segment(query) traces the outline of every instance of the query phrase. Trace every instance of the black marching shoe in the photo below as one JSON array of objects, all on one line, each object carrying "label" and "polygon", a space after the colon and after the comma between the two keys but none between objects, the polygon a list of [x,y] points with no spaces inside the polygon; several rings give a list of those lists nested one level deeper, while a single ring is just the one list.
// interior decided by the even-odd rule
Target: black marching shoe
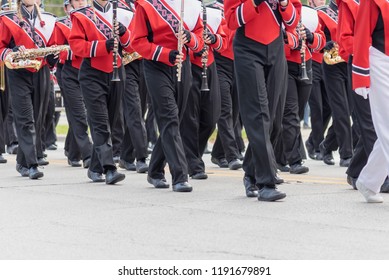
[{"label": "black marching shoe", "polygon": [[81,167],[81,165],[80,161],[76,160],[72,160],[68,159],[68,164],[72,167]]},{"label": "black marching shoe", "polygon": [[276,174],[274,179],[274,183],[278,185],[284,183],[284,179],[280,177]]},{"label": "black marching shoe", "polygon": [[149,176],[147,176],[147,179],[148,183],[152,184],[155,188],[169,188],[169,184],[165,181],[167,180],[163,178],[164,179],[154,179]]},{"label": "black marching shoe", "polygon": [[217,165],[221,168],[227,168],[229,167],[228,164],[227,160],[224,158],[219,159],[212,157],[211,158],[211,162]]},{"label": "black marching shoe", "polygon": [[389,193],[389,178],[387,177],[381,187],[380,192],[383,193]]},{"label": "black marching shoe", "polygon": [[87,174],[88,178],[92,180],[94,182],[104,182],[105,180],[102,174],[97,172],[94,172],[89,169],[88,168]]},{"label": "black marching shoe", "polygon": [[293,174],[301,174],[309,172],[309,168],[305,166],[298,162],[299,163],[292,164],[290,167],[290,173]]},{"label": "black marching shoe", "polygon": [[44,158],[38,158],[38,165],[40,166],[44,166],[49,164],[49,162],[45,159],[47,158],[42,157]]},{"label": "black marching shoe", "polygon": [[325,147],[323,142],[321,143],[320,143],[319,147],[323,162],[328,165],[333,165],[335,164],[332,153],[331,151],[328,152]]},{"label": "black marching shoe", "polygon": [[290,171],[290,167],[288,165],[284,165],[277,163],[277,169],[281,172],[288,172]]},{"label": "black marching shoe", "polygon": [[7,159],[4,158],[2,154],[0,154],[0,163],[7,163]]},{"label": "black marching shoe", "polygon": [[347,183],[351,186],[352,186],[354,190],[357,190],[356,183],[356,182],[358,178],[354,178],[348,175],[347,176]]},{"label": "black marching shoe", "polygon": [[136,171],[136,165],[133,163],[128,162],[124,160],[120,159],[119,162],[119,167],[130,171]]},{"label": "black marching shoe", "polygon": [[240,160],[236,159],[232,160],[228,163],[228,165],[229,169],[232,170],[237,170],[241,168],[242,168],[242,162]]},{"label": "black marching shoe", "polygon": [[255,180],[250,177],[246,175],[243,178],[243,183],[245,188],[245,192],[247,197],[258,197],[258,188],[255,184]]},{"label": "black marching shoe", "polygon": [[36,166],[32,167],[30,167],[29,172],[29,178],[32,179],[36,179],[40,178],[44,176],[43,172],[40,172]]},{"label": "black marching shoe", "polygon": [[308,154],[308,156],[312,159],[316,160],[316,155],[314,147],[312,143],[307,140],[305,142],[305,146],[307,150]]},{"label": "black marching shoe", "polygon": [[9,146],[7,146],[7,153],[10,154],[17,154],[18,150],[18,144],[12,144]]},{"label": "black marching shoe", "polygon": [[116,169],[114,170],[108,170],[105,175],[105,180],[106,184],[115,184],[125,179],[125,174],[119,173]]},{"label": "black marching shoe", "polygon": [[137,160],[136,165],[136,169],[137,173],[146,173],[148,171],[149,167],[147,163],[146,164],[146,159],[141,159],[143,160]]},{"label": "black marching shoe", "polygon": [[57,145],[54,143],[50,145],[45,149],[50,150],[57,150]]},{"label": "black marching shoe", "polygon": [[272,186],[264,186],[259,190],[258,195],[258,200],[261,201],[276,201],[282,199],[286,197],[286,194],[278,190],[277,189],[276,187]]},{"label": "black marching shoe", "polygon": [[339,167],[348,167],[350,165],[351,159],[352,158],[342,159],[341,157],[339,165],[341,166]]},{"label": "black marching shoe", "polygon": [[192,179],[199,180],[207,179],[208,177],[208,175],[204,172],[197,172],[199,173],[192,174],[191,177]]},{"label": "black marching shoe", "polygon": [[16,170],[20,173],[22,177],[28,177],[29,175],[29,169],[27,167],[23,166],[20,164],[16,164]]},{"label": "black marching shoe", "polygon": [[173,186],[172,188],[174,192],[191,192],[193,189],[191,185],[187,182],[181,182],[183,183],[178,183],[174,185]]},{"label": "black marching shoe", "polygon": [[85,168],[85,169],[90,167],[91,162],[91,158],[86,158],[88,159],[83,160],[83,168]]}]

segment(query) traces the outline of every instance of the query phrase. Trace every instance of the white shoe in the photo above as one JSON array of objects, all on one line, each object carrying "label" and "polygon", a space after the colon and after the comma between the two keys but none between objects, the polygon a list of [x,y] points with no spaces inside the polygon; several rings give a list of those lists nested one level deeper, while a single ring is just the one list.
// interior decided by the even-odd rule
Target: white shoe
[{"label": "white shoe", "polygon": [[364,185],[357,180],[356,185],[357,188],[360,193],[364,196],[365,200],[369,203],[382,203],[383,201],[383,197],[378,193],[373,192]]}]

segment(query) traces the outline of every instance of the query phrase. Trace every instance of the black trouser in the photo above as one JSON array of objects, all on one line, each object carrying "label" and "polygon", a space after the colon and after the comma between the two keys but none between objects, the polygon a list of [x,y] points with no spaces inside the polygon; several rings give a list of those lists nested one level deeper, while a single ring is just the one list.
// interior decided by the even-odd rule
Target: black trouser
[{"label": "black trouser", "polygon": [[[344,62],[332,65],[322,64],[325,84],[329,102],[332,112],[332,117],[333,125],[336,137],[336,141],[339,147],[340,158],[345,159],[351,158],[353,154],[352,143],[351,118],[350,120],[351,113],[348,99],[350,90],[349,85],[347,71],[347,63]],[[332,136],[330,140],[327,135],[324,141],[324,146],[332,151],[335,146]]]},{"label": "black trouser", "polygon": [[[351,95],[351,99],[353,106],[353,115],[358,125],[360,135],[359,136],[358,141],[354,149],[354,154],[350,164],[346,172],[350,176],[354,178],[358,178],[360,173],[362,169],[366,164],[369,156],[372,150],[377,137],[374,127],[371,114],[371,109],[369,99],[365,99],[354,92]],[[351,71],[352,61],[351,58],[348,64],[349,78],[351,82]]]},{"label": "black trouser", "polygon": [[113,123],[111,128],[112,132],[111,134],[112,142],[113,153],[114,157],[120,157],[122,145],[123,140],[125,131],[124,121],[123,110],[123,105],[121,100],[119,103],[117,122]]},{"label": "black trouser", "polygon": [[14,120],[11,101],[11,97],[6,88],[5,95],[8,96],[8,111],[7,116],[5,120],[5,142],[7,146],[10,146],[14,144],[18,144],[18,140],[16,131],[16,127],[14,123]]},{"label": "black trouser", "polygon": [[282,125],[283,126],[282,135],[283,150],[287,161],[290,164],[300,163],[306,156],[302,138],[300,122],[304,116],[304,110],[308,100],[312,85],[312,63],[311,60],[306,61],[306,67],[309,80],[303,81],[300,78],[300,74],[301,68],[300,64],[293,62],[288,62],[288,86],[284,111]]},{"label": "black trouser", "polygon": [[133,162],[135,157],[138,161],[144,159],[148,156],[147,151],[147,138],[145,124],[143,117],[141,105],[140,92],[141,88],[144,89],[145,85],[140,84],[144,83],[143,74],[142,60],[135,60],[125,66],[126,78],[126,84],[125,91],[123,95],[123,109],[125,124],[125,132],[121,149],[121,159],[122,159],[128,162]]},{"label": "black trouser", "polygon": [[[324,82],[323,76],[323,72],[321,64],[313,60],[312,66],[313,74],[313,82],[311,92],[309,99],[309,103],[311,114],[311,132],[309,136],[308,140],[313,146],[316,152],[319,152],[319,145],[324,139],[324,134],[327,128],[329,122],[331,118],[331,109],[328,103],[328,98]],[[330,130],[333,131],[333,129]]]},{"label": "black trouser", "polygon": [[43,152],[45,149],[45,131],[46,119],[48,111],[50,95],[51,90],[50,85],[50,74],[49,65],[44,65],[41,70],[40,70],[46,79],[45,84],[45,88],[41,89],[40,96],[41,100],[40,101],[42,105],[40,108],[40,119],[36,120],[35,121],[36,130],[37,136],[36,140],[37,158],[44,158]]},{"label": "black trouser", "polygon": [[56,132],[55,129],[56,127],[54,118],[55,114],[55,99],[54,84],[52,80],[50,80],[49,85],[50,91],[49,96],[49,100],[47,110],[47,112],[44,124],[44,133],[43,137],[44,141],[44,147],[46,148],[52,144],[55,144],[57,140]]},{"label": "black trouser", "polygon": [[153,109],[150,98],[149,96],[147,99],[147,113],[145,121],[146,128],[147,134],[147,142],[154,144],[156,143],[158,137],[157,130],[158,130]]},{"label": "black trouser", "polygon": [[[234,128],[234,132],[235,138],[238,148],[241,153],[245,151],[246,150],[245,143],[242,136],[243,123],[239,112],[238,114],[238,118]],[[239,110],[240,112],[240,109]]]},{"label": "black trouser", "polygon": [[238,158],[238,147],[235,139],[234,128],[238,119],[239,113],[238,95],[234,75],[234,61],[215,52],[215,57],[220,86],[221,104],[221,110],[220,117],[217,124],[217,136],[212,151],[212,157],[219,159],[222,158],[226,158],[228,162]]},{"label": "black trouser", "polygon": [[203,171],[204,173],[205,167],[202,157],[209,138],[213,132],[220,115],[220,91],[219,80],[215,62],[207,67],[207,78],[209,89],[209,91],[201,91],[202,77],[203,69],[195,64],[192,64],[192,86],[189,95],[187,104],[181,124],[181,133],[188,165],[189,176]]},{"label": "black trouser", "polygon": [[164,173],[164,168],[167,160],[169,166],[173,184],[184,182],[188,181],[188,171],[186,158],[180,132],[180,125],[186,105],[191,85],[191,78],[192,80],[189,58],[182,65],[182,81],[178,84],[176,75],[177,71],[177,66],[171,67],[159,62],[144,60],[144,72],[148,91],[151,98],[152,105],[160,134],[152,153],[150,161],[148,173],[150,177],[157,179],[161,179],[165,177]]},{"label": "black trouser", "polygon": [[6,93],[0,90],[0,154],[5,153],[5,146],[6,144],[5,139],[6,123],[6,119],[8,111],[8,95],[4,94]]},{"label": "black trouser", "polygon": [[47,81],[48,68],[45,67],[34,73],[24,69],[12,70],[7,71],[8,75],[8,85],[9,92],[12,96],[11,100],[15,124],[18,136],[19,144],[17,159],[17,163],[25,167],[29,167],[37,166],[38,148],[42,149],[41,142],[41,137],[37,132],[42,130],[43,109],[45,98],[45,89],[48,88]]},{"label": "black trouser", "polygon": [[71,160],[80,160],[80,153],[83,160],[91,157],[92,151],[92,144],[88,135],[88,126],[85,105],[78,78],[79,70],[71,65],[71,61],[67,61],[63,67],[61,75],[63,80],[62,84],[63,90],[62,94],[64,101],[64,105],[66,109],[66,114],[69,125],[68,138],[69,136],[69,153],[68,158]]},{"label": "black trouser", "polygon": [[111,136],[111,129],[114,123],[118,121],[120,104],[125,84],[125,77],[123,67],[118,68],[121,82],[111,82],[112,77],[112,73],[106,73],[98,70],[91,67],[90,59],[84,59],[81,65],[79,73],[79,80],[81,89],[87,110],[87,114],[88,122],[90,126],[93,143],[90,170],[94,172],[105,173],[109,170],[117,170],[113,158],[113,152]]},{"label": "black trouser", "polygon": [[236,33],[234,41],[235,72],[238,89],[240,109],[242,119],[249,141],[243,164],[243,168],[247,176],[255,179],[257,184],[261,186],[265,185],[274,186],[276,173],[274,152],[270,137],[278,103],[285,94],[287,79],[287,68],[286,59],[284,54],[283,39],[281,35],[274,41],[268,45],[263,45],[244,36],[244,28],[239,28]]}]

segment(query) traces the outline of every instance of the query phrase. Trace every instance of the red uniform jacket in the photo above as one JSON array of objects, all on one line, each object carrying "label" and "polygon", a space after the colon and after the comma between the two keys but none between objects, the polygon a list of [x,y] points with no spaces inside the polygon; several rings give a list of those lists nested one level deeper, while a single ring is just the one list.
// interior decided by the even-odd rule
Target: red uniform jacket
[{"label": "red uniform jacket", "polygon": [[[380,14],[382,15],[384,27],[388,27],[389,13],[389,2],[385,0],[361,0],[359,11],[355,22],[354,45],[354,56],[352,70],[352,75],[353,89],[364,87],[370,87],[369,46],[374,43],[375,39],[372,33],[375,31]],[[389,55],[389,28],[384,28],[384,38],[378,38],[377,41],[382,40],[384,45],[378,47],[387,55]]]},{"label": "red uniform jacket", "polygon": [[[299,45],[299,37],[295,29],[293,32],[289,31],[286,31],[287,37],[287,42],[284,47],[285,51],[286,59],[293,62],[297,63],[301,63],[301,57],[300,50],[295,50]],[[324,34],[321,29],[320,23],[317,28],[313,33],[314,39],[311,45],[307,43],[307,47],[305,51],[305,61],[306,61],[312,58],[311,50],[314,52],[318,52],[324,47],[326,42]]]},{"label": "red uniform jacket", "polygon": [[347,61],[349,56],[353,54],[353,45],[354,25],[358,10],[359,6],[359,0],[338,0],[338,16],[339,14],[338,20],[337,37],[336,41],[338,42],[339,48],[339,54],[343,59]]},{"label": "red uniform jacket", "polygon": [[[70,35],[71,26],[71,22],[70,18],[66,16],[58,19],[57,20],[55,28],[55,44],[58,45],[63,45],[68,44],[69,35]],[[64,64],[67,60],[71,61],[73,67],[79,69],[82,61],[82,58],[75,55],[74,54],[71,50],[67,51],[64,51],[60,53],[59,59],[59,63]]]},{"label": "red uniform jacket", "polygon": [[333,2],[329,2],[331,3],[327,6],[319,7],[318,10],[319,22],[322,28],[322,31],[325,33],[327,42],[332,40],[332,41],[336,42],[337,38],[337,34],[338,16],[338,9],[337,5]]},{"label": "red uniform jacket", "polygon": [[286,27],[293,29],[298,24],[301,7],[299,0],[289,0],[287,6],[283,7],[278,4],[278,0],[268,0],[263,2],[257,7],[255,7],[252,0],[230,0],[225,2],[225,11],[227,23],[229,28],[234,30],[244,25],[245,27],[245,36],[260,43],[268,45],[273,41],[280,36],[281,28],[282,21]]},{"label": "red uniform jacket", "polygon": [[[53,45],[55,41],[54,29],[55,25],[55,16],[48,13],[41,13],[44,26],[41,26],[39,19],[36,17],[35,26],[35,38],[34,36],[29,23],[28,19],[24,17],[21,21],[14,10],[1,14],[0,29],[0,60],[3,61],[8,53],[11,52],[13,47],[23,45],[28,49],[44,48]],[[36,58],[42,61],[41,67],[47,63],[43,58]],[[36,72],[36,70],[32,68],[26,68],[31,72]]]},{"label": "red uniform jacket", "polygon": [[222,13],[222,15],[224,19],[221,24],[222,24],[222,26],[223,30],[227,37],[226,39],[226,43],[223,50],[219,52],[218,50],[219,54],[232,60],[234,59],[233,46],[233,41],[235,34],[236,30],[232,30],[228,28],[227,23],[224,16],[224,4],[223,4],[218,1],[215,2],[209,5],[211,7],[215,9],[219,9]]},{"label": "red uniform jacket", "polygon": [[[131,45],[135,51],[139,53],[144,58],[149,60],[158,61],[170,66],[173,66],[169,61],[169,53],[173,50],[177,50],[178,41],[175,34],[178,32],[180,18],[180,1],[175,1],[179,6],[171,6],[164,0],[138,0],[136,3],[136,11],[134,19],[135,28],[131,34]],[[204,45],[202,36],[203,28],[202,22],[200,17],[201,5],[197,0],[186,0],[184,11],[184,29],[191,31],[191,38],[190,42],[186,44],[193,52],[198,52],[202,49]],[[184,58],[186,58],[186,52],[183,47]],[[175,2],[168,2],[172,5]]]},{"label": "red uniform jacket", "polygon": [[[111,73],[113,70],[113,52],[108,52],[106,48],[106,41],[112,37],[112,6],[109,2],[105,7],[101,7],[97,2],[94,2],[95,7],[94,11],[88,6],[71,12],[72,27],[69,38],[69,44],[75,55],[85,58],[91,58],[91,67],[106,73]],[[132,13],[119,7],[117,10],[117,16],[118,22],[122,23],[125,26],[129,26],[132,18]],[[124,34],[120,39],[120,43],[125,51],[132,51],[129,47],[130,43],[130,34],[128,28]],[[119,56],[117,60],[119,68],[121,65],[121,60]]]},{"label": "red uniform jacket", "polygon": [[[228,36],[224,33],[223,24],[226,25],[225,19],[223,18],[220,10],[212,8],[206,7],[207,17],[207,31],[215,35],[216,37],[216,42],[208,47],[208,55],[207,66],[211,65],[214,61],[214,56],[213,51],[221,52],[225,50],[227,46],[228,42]],[[190,51],[191,58],[191,62],[202,68],[201,56],[196,56],[194,51]]]}]

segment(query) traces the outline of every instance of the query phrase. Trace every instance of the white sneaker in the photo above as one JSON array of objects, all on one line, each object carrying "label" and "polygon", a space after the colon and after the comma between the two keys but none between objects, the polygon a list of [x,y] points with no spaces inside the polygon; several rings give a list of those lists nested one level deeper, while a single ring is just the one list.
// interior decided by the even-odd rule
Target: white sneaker
[{"label": "white sneaker", "polygon": [[378,193],[373,192],[364,185],[357,180],[356,185],[357,188],[360,193],[364,196],[365,200],[369,203],[382,203],[383,201],[383,197]]}]

